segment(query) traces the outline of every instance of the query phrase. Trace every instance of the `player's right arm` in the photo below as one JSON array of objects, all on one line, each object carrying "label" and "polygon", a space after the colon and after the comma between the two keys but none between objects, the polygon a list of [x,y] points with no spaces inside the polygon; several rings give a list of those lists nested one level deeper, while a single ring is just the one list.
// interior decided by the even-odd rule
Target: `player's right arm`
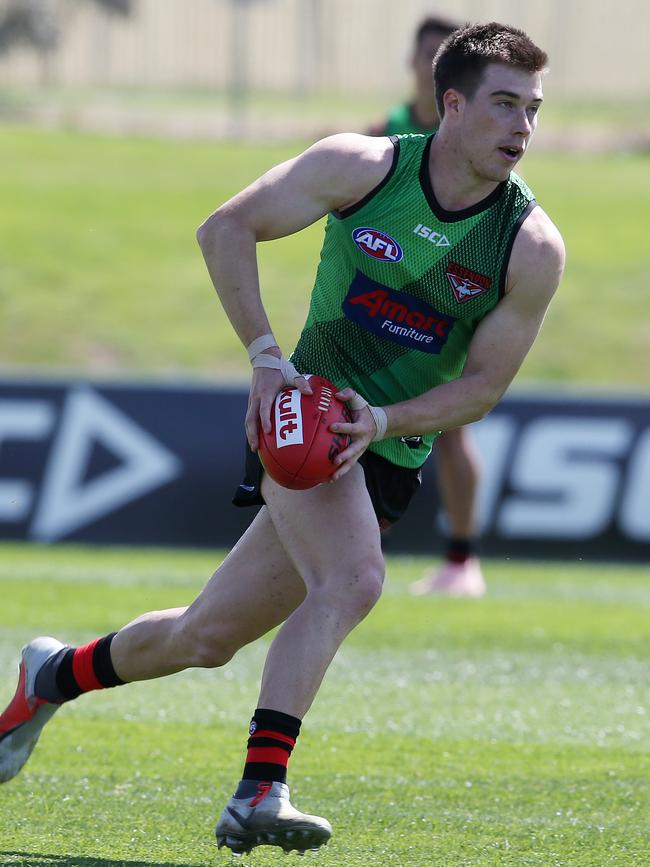
[{"label": "player's right arm", "polygon": [[[351,206],[379,184],[390,168],[393,160],[393,147],[389,139],[375,139],[355,134],[339,134],[321,140],[296,157],[273,168],[212,213],[198,229],[197,238],[213,283],[228,317],[244,346],[248,346],[256,337],[273,332],[260,296],[256,251],[256,243],[290,235],[315,222],[330,211]],[[270,431],[271,404],[283,383],[279,371],[266,368],[254,368],[246,425],[247,434],[251,448],[256,451],[258,443],[257,426],[259,417],[265,430]],[[303,391],[310,391],[307,381],[301,378],[295,384]],[[273,347],[265,351],[280,357],[280,348]]]}]

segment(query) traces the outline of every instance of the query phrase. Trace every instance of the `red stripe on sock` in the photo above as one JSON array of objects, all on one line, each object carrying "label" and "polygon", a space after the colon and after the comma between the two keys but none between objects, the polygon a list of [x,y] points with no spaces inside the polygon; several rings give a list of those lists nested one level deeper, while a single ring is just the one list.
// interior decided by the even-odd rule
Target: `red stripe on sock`
[{"label": "red stripe on sock", "polygon": [[288,744],[292,749],[295,745],[295,738],[270,730],[256,730],[254,734],[250,737],[253,739],[260,738],[270,738]]},{"label": "red stripe on sock", "polygon": [[75,650],[72,660],[72,669],[74,678],[80,689],[86,692],[104,688],[97,678],[95,674],[93,663],[93,653],[96,645],[101,639],[99,638],[92,642]]},{"label": "red stripe on sock", "polygon": [[290,755],[286,750],[280,747],[251,747],[248,749],[246,763],[261,763],[276,764],[287,768]]}]

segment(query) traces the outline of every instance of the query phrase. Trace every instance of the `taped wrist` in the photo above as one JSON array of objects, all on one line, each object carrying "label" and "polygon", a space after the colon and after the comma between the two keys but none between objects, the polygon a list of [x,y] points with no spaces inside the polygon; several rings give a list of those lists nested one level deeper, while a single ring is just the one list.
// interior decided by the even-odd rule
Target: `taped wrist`
[{"label": "taped wrist", "polygon": [[247,346],[247,351],[249,359],[252,363],[259,354],[272,347],[277,347],[277,343],[274,337],[271,333],[267,333],[256,338]]},{"label": "taped wrist", "polygon": [[385,435],[387,427],[387,415],[385,411],[382,407],[372,406],[360,395],[357,392],[352,399],[347,402],[349,407],[355,412],[367,407],[372,416],[376,426],[376,433],[372,441],[375,442],[383,439]]},{"label": "taped wrist", "polygon": [[293,386],[296,378],[300,376],[294,365],[282,356],[278,357],[265,353],[264,350],[278,346],[273,334],[269,333],[260,336],[252,341],[247,348],[248,355],[254,369],[261,367],[280,370],[285,385]]},{"label": "taped wrist", "polygon": [[290,361],[283,357],[279,358],[268,354],[260,353],[252,360],[253,369],[261,367],[280,370],[285,385],[293,386],[296,378],[300,377],[301,375]]}]

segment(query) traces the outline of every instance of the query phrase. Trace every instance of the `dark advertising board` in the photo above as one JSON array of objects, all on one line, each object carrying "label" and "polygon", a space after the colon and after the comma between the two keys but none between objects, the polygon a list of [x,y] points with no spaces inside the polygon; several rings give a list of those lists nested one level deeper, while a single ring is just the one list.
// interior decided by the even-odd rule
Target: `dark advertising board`
[{"label": "dark advertising board", "polygon": [[[108,544],[228,547],[250,523],[251,510],[234,508],[229,502],[242,474],[244,448],[243,425],[247,396],[244,390],[214,387],[5,380],[0,385],[0,538],[50,543],[59,541]],[[611,397],[510,395],[486,418],[472,427],[482,464],[480,507],[483,554],[496,556],[645,561],[650,553],[650,400]],[[427,462],[423,484],[405,518],[386,535],[386,550],[430,553],[439,549],[434,460]]]}]

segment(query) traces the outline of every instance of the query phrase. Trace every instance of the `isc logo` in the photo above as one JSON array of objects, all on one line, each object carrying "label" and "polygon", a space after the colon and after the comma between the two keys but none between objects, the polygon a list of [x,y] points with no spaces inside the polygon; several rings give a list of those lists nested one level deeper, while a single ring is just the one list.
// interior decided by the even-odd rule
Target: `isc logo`
[{"label": "isc logo", "polygon": [[276,446],[279,448],[290,445],[303,444],[303,431],[301,405],[301,392],[295,388],[290,388],[282,391],[276,400],[275,411]]},{"label": "isc logo", "polygon": [[445,247],[450,246],[450,243],[446,235],[438,233],[438,232],[420,223],[418,223],[412,232],[420,237],[427,239],[436,246]]},{"label": "isc logo", "polygon": [[378,260],[388,262],[399,262],[403,257],[403,252],[398,242],[389,235],[379,230],[368,227],[360,227],[353,230],[352,237],[356,245],[367,255]]}]

